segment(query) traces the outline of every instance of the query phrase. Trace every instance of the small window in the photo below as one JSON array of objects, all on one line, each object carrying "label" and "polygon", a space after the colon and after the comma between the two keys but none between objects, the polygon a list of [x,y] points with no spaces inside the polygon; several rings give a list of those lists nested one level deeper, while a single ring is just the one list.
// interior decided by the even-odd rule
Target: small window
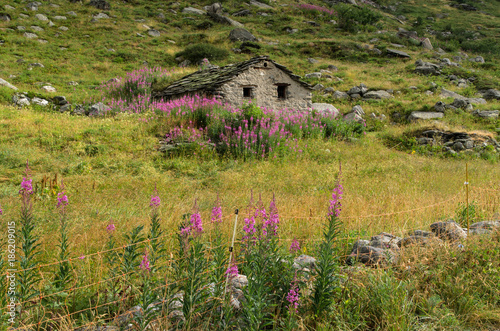
[{"label": "small window", "polygon": [[278,87],[277,85],[278,99],[286,99],[287,86],[283,85],[279,85]]},{"label": "small window", "polygon": [[264,67],[268,68],[266,67],[268,66],[267,62],[264,62]]},{"label": "small window", "polygon": [[252,88],[248,87],[244,87],[243,90],[243,97],[247,98],[251,98],[252,96]]}]

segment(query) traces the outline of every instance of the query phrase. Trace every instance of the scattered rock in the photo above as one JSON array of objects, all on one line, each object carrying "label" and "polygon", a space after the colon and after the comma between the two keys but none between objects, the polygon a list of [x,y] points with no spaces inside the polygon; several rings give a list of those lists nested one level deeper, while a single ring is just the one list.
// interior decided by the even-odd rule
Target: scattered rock
[{"label": "scattered rock", "polygon": [[70,29],[68,27],[62,26],[58,28],[60,29],[59,30],[63,31],[67,31]]},{"label": "scattered rock", "polygon": [[396,258],[395,253],[388,249],[377,248],[370,246],[362,246],[357,249],[357,254],[352,253],[347,262],[349,264],[356,260],[368,266],[386,265],[392,262],[395,262]]},{"label": "scattered rock", "polygon": [[408,121],[425,120],[436,119],[443,118],[444,114],[441,112],[425,112],[415,111],[411,113],[408,118]]},{"label": "scattered rock", "polygon": [[482,118],[489,119],[495,119],[499,118],[500,111],[498,110],[484,111],[476,110],[472,113],[475,115]]},{"label": "scattered rock", "polygon": [[399,248],[406,247],[411,245],[415,245],[426,246],[431,244],[442,243],[442,240],[438,238],[433,236],[414,235],[407,237],[401,239],[398,243]]},{"label": "scattered rock", "polygon": [[110,10],[111,8],[110,4],[107,1],[103,0],[91,0],[89,4],[89,5],[101,10]]},{"label": "scattered rock", "polygon": [[231,278],[230,283],[230,285],[234,288],[238,289],[242,289],[248,285],[248,281],[247,276],[243,275],[238,275],[236,276]]},{"label": "scattered rock", "polygon": [[9,5],[5,5],[4,8],[7,10],[15,10],[15,7],[13,7]]},{"label": "scattered rock", "polygon": [[408,54],[402,51],[392,49],[388,48],[387,47],[386,51],[389,56],[392,56],[404,58],[412,58]]},{"label": "scattered rock", "polygon": [[382,90],[377,90],[379,91],[370,91],[366,93],[363,94],[363,98],[366,99],[385,99],[392,98],[392,95],[390,94],[386,91]]},{"label": "scattered rock", "polygon": [[478,56],[474,58],[469,58],[469,61],[479,63],[485,63],[485,61],[483,57],[482,56]]},{"label": "scattered rock", "polygon": [[159,31],[154,29],[150,29],[148,32],[148,36],[149,35],[153,37],[160,37],[160,35],[161,35]]},{"label": "scattered rock", "polygon": [[449,240],[454,241],[464,239],[467,237],[466,233],[459,224],[451,220],[446,222],[437,222],[430,225],[431,230],[439,237],[444,240]]},{"label": "scattered rock", "polygon": [[102,19],[108,19],[110,18],[107,14],[103,13],[98,13],[98,14],[93,16],[93,19],[97,20]]},{"label": "scattered rock", "polygon": [[233,16],[241,17],[242,16],[247,16],[251,14],[250,10],[245,9],[234,13]]},{"label": "scattered rock", "polygon": [[45,15],[41,14],[36,14],[35,17],[36,18],[41,21],[48,21],[48,19]]},{"label": "scattered rock", "polygon": [[43,86],[42,89],[47,92],[51,93],[56,92],[56,89],[54,87],[47,85],[45,86]]},{"label": "scattered rock", "polygon": [[5,80],[1,78],[0,79],[0,86],[4,86],[11,89],[16,90],[17,90],[19,89]]},{"label": "scattered rock", "polygon": [[369,246],[378,248],[387,249],[391,249],[396,250],[400,247],[396,244],[402,239],[398,237],[388,233],[383,232],[373,237],[372,237],[370,241]]},{"label": "scattered rock", "polygon": [[76,17],[77,16],[76,12],[72,11],[69,11],[68,13],[67,11],[67,15],[71,16],[75,16]]},{"label": "scattered rock", "polygon": [[480,92],[482,95],[484,99],[489,100],[493,99],[500,100],[500,91],[499,91],[495,89],[490,89]]},{"label": "scattered rock", "polygon": [[298,269],[302,269],[306,268],[310,270],[314,269],[316,264],[316,259],[313,257],[306,255],[300,255],[300,256],[294,259],[293,268]]},{"label": "scattered rock", "polygon": [[469,229],[470,234],[487,234],[500,230],[500,220],[496,221],[484,221],[472,224]]},{"label": "scattered rock", "polygon": [[421,44],[424,49],[433,50],[433,47],[431,41],[430,42],[429,38],[424,38],[426,39],[422,40]]},{"label": "scattered rock", "polygon": [[33,11],[37,11],[38,9],[38,4],[33,2],[26,4],[27,11],[28,10]]},{"label": "scattered rock", "polygon": [[312,109],[317,111],[317,112],[322,114],[331,116],[336,117],[339,115],[339,111],[333,105],[326,103],[313,103],[312,105]]},{"label": "scattered rock", "polygon": [[322,73],[320,72],[312,72],[314,73],[309,73],[304,75],[304,78],[309,79],[320,79],[322,75]]},{"label": "scattered rock", "polygon": [[53,19],[56,20],[66,20],[68,19],[64,16],[54,16]]},{"label": "scattered rock", "polygon": [[31,101],[32,103],[40,106],[45,107],[49,105],[49,102],[47,100],[38,98],[37,97],[33,97]]},{"label": "scattered rock", "polygon": [[40,32],[44,31],[44,29],[38,26],[31,26],[30,28],[34,31]]},{"label": "scattered rock", "polygon": [[250,0],[250,4],[254,6],[256,6],[262,9],[272,9],[274,8],[268,5],[255,0]]},{"label": "scattered rock", "polygon": [[11,21],[11,16],[8,14],[4,13],[0,13],[0,21],[7,21],[5,22]]},{"label": "scattered rock", "polygon": [[188,14],[203,15],[208,14],[205,11],[191,7],[187,7],[182,10],[183,15],[184,14]]},{"label": "scattered rock", "polygon": [[39,37],[36,34],[32,33],[25,32],[23,35],[25,37],[29,39],[34,39]]},{"label": "scattered rock", "polygon": [[252,42],[257,41],[257,38],[250,33],[250,32],[245,29],[241,28],[236,28],[231,31],[229,35],[229,39],[234,42],[237,41],[250,41]]},{"label": "scattered rock", "polygon": [[441,88],[441,94],[440,92],[441,97],[451,97],[456,99],[467,100],[469,103],[474,104],[486,104],[486,100],[481,98],[468,98],[461,95],[452,91],[446,90],[445,88]]},{"label": "scattered rock", "polygon": [[89,107],[88,115],[93,116],[102,115],[108,113],[106,112],[110,110],[110,107],[106,105],[101,102],[99,102]]},{"label": "scattered rock", "polygon": [[37,67],[44,68],[44,65],[40,63],[32,63],[28,65],[31,67]]},{"label": "scattered rock", "polygon": [[349,95],[345,92],[339,91],[335,91],[332,96],[335,99],[348,99],[349,97]]}]

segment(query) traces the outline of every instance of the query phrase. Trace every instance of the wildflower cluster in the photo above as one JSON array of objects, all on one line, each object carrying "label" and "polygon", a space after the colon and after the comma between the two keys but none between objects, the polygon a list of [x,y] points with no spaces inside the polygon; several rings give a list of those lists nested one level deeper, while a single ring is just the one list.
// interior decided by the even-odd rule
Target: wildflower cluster
[{"label": "wildflower cluster", "polygon": [[188,236],[192,234],[197,235],[201,234],[203,231],[203,225],[201,216],[195,200],[195,205],[193,209],[193,213],[191,214],[189,223],[186,227],[181,229],[181,235],[185,235]]},{"label": "wildflower cluster", "polygon": [[145,270],[149,272],[151,270],[150,266],[149,257],[148,259],[148,254],[147,250],[146,250],[142,258],[142,260],[139,267],[140,269]]},{"label": "wildflower cluster", "polygon": [[335,188],[333,189],[332,194],[332,199],[329,200],[328,216],[333,216],[337,217],[340,215],[342,204],[341,202],[342,198],[343,191],[343,187],[340,181],[341,180],[339,180]]},{"label": "wildflower cluster", "polygon": [[315,13],[319,12],[324,13],[330,16],[337,16],[337,13],[333,10],[320,6],[309,4],[301,4],[297,5],[297,7],[302,10],[308,12]]},{"label": "wildflower cluster", "polygon": [[220,203],[219,196],[217,196],[217,199],[215,204],[211,212],[211,220],[212,222],[221,223],[222,221],[222,209]]},{"label": "wildflower cluster", "polygon": [[230,279],[235,277],[239,275],[238,266],[235,264],[233,264],[226,270],[225,275]]},{"label": "wildflower cluster", "polygon": [[285,299],[289,302],[288,309],[291,311],[296,313],[299,305],[299,290],[296,277],[294,277],[293,281],[292,281],[290,289]]},{"label": "wildflower cluster", "polygon": [[300,245],[300,244],[296,238],[294,238],[293,241],[292,241],[289,249],[290,253],[295,253],[301,250]]}]

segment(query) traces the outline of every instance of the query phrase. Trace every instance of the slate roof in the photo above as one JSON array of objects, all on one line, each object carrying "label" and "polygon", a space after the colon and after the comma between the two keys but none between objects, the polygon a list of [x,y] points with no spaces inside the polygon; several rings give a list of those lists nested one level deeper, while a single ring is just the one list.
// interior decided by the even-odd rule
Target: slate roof
[{"label": "slate roof", "polygon": [[294,74],[284,66],[273,61],[267,56],[257,56],[246,61],[217,68],[212,68],[195,72],[184,77],[174,82],[162,90],[160,91],[153,92],[153,98],[160,98],[169,99],[175,96],[201,91],[214,94],[220,86],[234,78],[234,77],[247,70],[252,66],[255,65],[264,60],[271,62],[278,68],[287,74],[293,80],[308,89],[312,89],[312,86],[300,80],[300,76]]}]

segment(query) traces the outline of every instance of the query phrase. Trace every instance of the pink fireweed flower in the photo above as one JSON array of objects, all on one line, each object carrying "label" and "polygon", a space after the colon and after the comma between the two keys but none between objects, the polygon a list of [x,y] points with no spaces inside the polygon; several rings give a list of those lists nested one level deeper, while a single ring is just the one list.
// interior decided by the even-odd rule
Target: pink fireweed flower
[{"label": "pink fireweed flower", "polygon": [[106,229],[109,235],[111,233],[115,230],[115,225],[112,223],[110,223],[106,228]]},{"label": "pink fireweed flower", "polygon": [[85,259],[85,255],[82,254],[80,257],[77,257],[81,260]]},{"label": "pink fireweed flower", "polygon": [[0,215],[3,215],[3,210],[0,204]]},{"label": "pink fireweed flower", "polygon": [[299,293],[299,289],[297,283],[296,276],[295,276],[291,284],[291,288],[286,297],[286,299],[289,303],[288,307],[291,311],[296,313],[299,305],[299,298],[300,300]]},{"label": "pink fireweed flower", "polygon": [[215,206],[212,208],[211,217],[212,215],[211,220],[212,222],[216,222],[218,223],[222,222],[222,209],[220,204],[219,195],[217,195],[217,200],[216,198]]},{"label": "pink fireweed flower", "polygon": [[340,214],[341,209],[342,205],[341,203],[343,191],[343,187],[339,180],[336,186],[333,190],[332,195],[332,199],[328,201],[330,204],[328,210],[328,216],[333,216],[338,217]]},{"label": "pink fireweed flower", "polygon": [[28,194],[32,194],[33,192],[32,183],[32,179],[24,178],[23,177],[23,181],[21,183],[21,190],[18,192],[21,194],[25,193]]},{"label": "pink fireweed flower", "polygon": [[225,275],[230,279],[235,277],[238,276],[239,273],[238,268],[236,264],[233,264],[226,270]]},{"label": "pink fireweed flower", "polygon": [[143,256],[143,258],[139,267],[139,268],[143,270],[147,270],[149,272],[151,270],[150,267],[150,262],[148,258],[147,250],[146,250]]},{"label": "pink fireweed flower", "polygon": [[63,207],[67,205],[68,205],[68,199],[67,195],[64,194],[64,190],[63,192],[58,193],[57,198],[57,207],[65,208]]},{"label": "pink fireweed flower", "polygon": [[245,218],[244,220],[245,226],[244,224],[243,230],[245,233],[245,235],[243,237],[244,240],[249,238],[253,238],[253,234],[256,232],[255,225],[255,218],[256,217],[252,216],[248,218]]},{"label": "pink fireweed flower", "polygon": [[161,202],[161,200],[159,196],[151,196],[150,207],[157,208],[160,206]]},{"label": "pink fireweed flower", "polygon": [[197,234],[201,234],[203,231],[203,227],[201,215],[200,215],[196,200],[195,199],[195,204],[193,208],[193,212],[190,217],[190,224],[181,230],[181,235],[189,235],[193,233]]},{"label": "pink fireweed flower", "polygon": [[298,251],[300,251],[301,247],[300,249],[300,244],[296,238],[294,238],[291,244],[289,249],[290,253],[294,253]]}]

